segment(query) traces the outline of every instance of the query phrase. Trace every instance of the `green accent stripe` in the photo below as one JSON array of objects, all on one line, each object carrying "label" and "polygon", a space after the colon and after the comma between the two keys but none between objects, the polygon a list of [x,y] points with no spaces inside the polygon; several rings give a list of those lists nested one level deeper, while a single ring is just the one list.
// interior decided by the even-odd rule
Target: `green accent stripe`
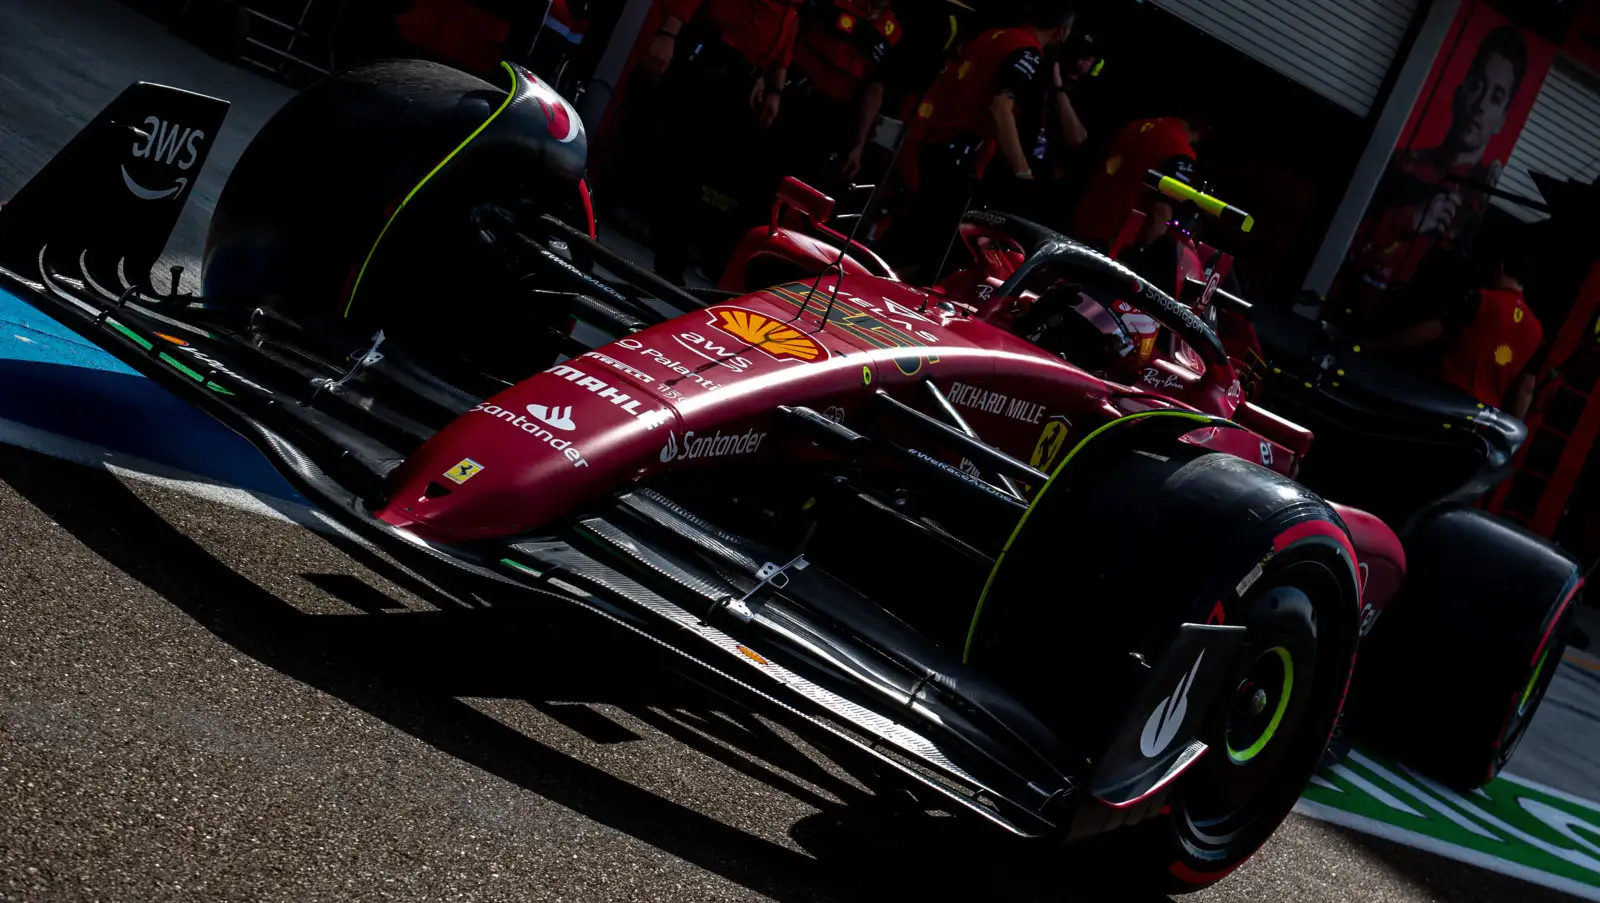
[{"label": "green accent stripe", "polygon": [[232,396],[236,393],[214,382],[207,382],[205,387],[219,394]]},{"label": "green accent stripe", "polygon": [[502,61],[501,65],[511,77],[512,81],[505,99],[499,108],[461,143],[439,162],[405,197],[392,213],[365,258],[349,295],[343,317],[348,318],[365,274],[379,246],[396,219],[414,197],[427,183],[501,115],[517,95],[517,74],[508,62]]},{"label": "green accent stripe", "polygon": [[537,578],[542,578],[544,573],[514,560],[507,558],[502,560],[501,563],[515,569],[531,575]]},{"label": "green accent stripe", "polygon": [[159,356],[161,360],[194,379],[198,382],[206,382],[205,377],[200,374],[166,352],[162,352]]},{"label": "green accent stripe", "polygon": [[1526,714],[1530,697],[1544,669],[1549,658],[1549,651],[1548,647],[1541,656],[1523,692],[1519,702],[1517,714],[1521,716]]},{"label": "green accent stripe", "polygon": [[153,350],[154,344],[114,319],[106,318],[105,323],[147,351]]},{"label": "green accent stripe", "polygon": [[993,584],[1009,552],[1039,503],[1058,478],[1084,447],[1107,431],[1121,424],[1153,417],[1165,416],[1186,418],[1204,425],[1214,424],[1216,419],[1205,415],[1175,410],[1160,410],[1143,412],[1122,417],[1104,424],[1084,438],[1070,451],[1056,468],[1022,516],[992,568],[974,612],[963,651],[963,663],[969,661],[978,622]]},{"label": "green accent stripe", "polygon": [[1235,752],[1230,745],[1227,749],[1231,761],[1241,764],[1249,762],[1262,752],[1275,735],[1280,726],[1293,690],[1294,678],[1293,658],[1284,647],[1274,647],[1267,652],[1277,654],[1284,670],[1284,678],[1280,696],[1272,718],[1260,737],[1249,747],[1241,752]]}]

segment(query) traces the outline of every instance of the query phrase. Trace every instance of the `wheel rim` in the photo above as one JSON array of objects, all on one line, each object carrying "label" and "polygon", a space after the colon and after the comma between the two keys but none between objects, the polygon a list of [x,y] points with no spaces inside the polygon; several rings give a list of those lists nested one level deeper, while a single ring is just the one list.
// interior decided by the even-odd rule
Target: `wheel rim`
[{"label": "wheel rim", "polygon": [[1337,587],[1329,571],[1319,563],[1302,560],[1260,581],[1242,612],[1250,637],[1234,674],[1235,697],[1215,718],[1204,737],[1215,753],[1207,756],[1175,802],[1196,853],[1212,855],[1232,847],[1240,838],[1253,838],[1253,829],[1265,821],[1281,818],[1275,787],[1280,786],[1284,758],[1303,746],[1300,726],[1306,715],[1323,701],[1316,677],[1323,650],[1317,625],[1317,597]]},{"label": "wheel rim", "polygon": [[1238,686],[1225,734],[1225,748],[1230,759],[1237,764],[1248,763],[1262,753],[1277,735],[1292,696],[1295,683],[1294,657],[1284,646],[1275,646],[1262,653],[1248,670],[1246,680]]},{"label": "wheel rim", "polygon": [[1563,647],[1566,630],[1572,616],[1570,605],[1560,613],[1556,623],[1547,636],[1543,645],[1536,654],[1527,682],[1513,704],[1495,756],[1495,774],[1509,762],[1531,722],[1530,715],[1535,712],[1553,680],[1556,669],[1551,656]]}]

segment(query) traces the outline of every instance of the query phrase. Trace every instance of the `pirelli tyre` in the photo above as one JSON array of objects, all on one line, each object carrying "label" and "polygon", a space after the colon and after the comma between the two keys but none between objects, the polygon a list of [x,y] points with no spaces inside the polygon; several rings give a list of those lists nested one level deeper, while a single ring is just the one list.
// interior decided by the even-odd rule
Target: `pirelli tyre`
[{"label": "pirelli tyre", "polygon": [[[484,224],[511,223],[541,242],[540,217],[547,213],[587,233],[589,224],[579,183],[587,153],[584,131],[568,108],[526,73],[507,67],[498,85],[438,63],[416,60],[382,60],[356,66],[323,79],[287,101],[256,134],[228,178],[211,221],[205,251],[203,292],[212,304],[268,305],[299,323],[349,343],[365,342],[378,329],[414,356],[469,356],[478,361],[530,362],[520,369],[535,372],[551,354],[529,346],[544,328],[563,328],[569,312],[552,304],[538,306],[530,287],[573,291],[586,260],[550,262],[548,271],[516,268],[499,248],[522,245],[502,239],[492,248]],[[495,374],[508,381],[526,374],[519,371]],[[574,137],[551,137],[558,126]]]},{"label": "pirelli tyre", "polygon": [[1164,809],[1144,821],[1082,841],[1081,873],[1101,878],[1122,895],[1195,892],[1225,877],[1265,842],[1290,811],[1316,767],[1347,693],[1359,631],[1358,574],[1348,534],[1333,509],[1308,490],[1251,462],[1176,442],[1151,443],[1091,438],[1077,445],[1039,494],[996,567],[968,641],[970,661],[990,670],[1072,747],[1098,751],[1115,724],[1128,717],[1130,697],[1145,663],[1165,650],[1182,623],[1243,625],[1247,630],[1244,648],[1216,698],[1189,701],[1208,706],[1199,739],[1210,747],[1202,759],[1179,778]]},{"label": "pirelli tyre", "polygon": [[1449,506],[1428,514],[1405,538],[1408,577],[1364,642],[1352,700],[1355,736],[1391,753],[1424,775],[1461,790],[1479,787],[1495,777],[1511,759],[1545,695],[1565,649],[1582,576],[1576,563],[1542,538],[1475,508]]}]

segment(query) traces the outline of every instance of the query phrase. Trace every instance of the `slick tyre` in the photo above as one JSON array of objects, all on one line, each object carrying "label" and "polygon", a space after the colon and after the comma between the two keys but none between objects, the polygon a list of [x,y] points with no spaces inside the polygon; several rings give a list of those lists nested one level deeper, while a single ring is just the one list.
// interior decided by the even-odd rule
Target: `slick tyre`
[{"label": "slick tyre", "polygon": [[1289,812],[1317,765],[1347,693],[1359,627],[1357,571],[1347,532],[1328,504],[1288,479],[1241,459],[1174,443],[1161,452],[1135,451],[1084,463],[1075,480],[1061,471],[1040,493],[995,569],[970,639],[971,660],[991,670],[1069,744],[1089,751],[1103,749],[1114,726],[1129,716],[1130,698],[1150,657],[1162,654],[1183,622],[1246,626],[1245,646],[1218,696],[1208,701],[1200,739],[1209,750],[1176,784],[1161,814],[1081,841],[1083,873],[1110,883],[1121,893],[1188,893],[1224,878],[1266,841]]},{"label": "slick tyre", "polygon": [[1542,700],[1561,661],[1582,580],[1577,563],[1539,537],[1477,509],[1451,506],[1428,516],[1406,539],[1408,566],[1406,582],[1363,642],[1362,663],[1352,692],[1351,711],[1355,733],[1425,775],[1463,791],[1481,786],[1496,776],[1510,760]]},{"label": "slick tyre", "polygon": [[205,251],[204,294],[216,299],[243,298],[271,300],[291,315],[338,313],[341,296],[398,202],[494,111],[505,90],[442,64],[397,59],[358,66],[325,79],[290,99],[253,138],[227,179],[213,215]]}]

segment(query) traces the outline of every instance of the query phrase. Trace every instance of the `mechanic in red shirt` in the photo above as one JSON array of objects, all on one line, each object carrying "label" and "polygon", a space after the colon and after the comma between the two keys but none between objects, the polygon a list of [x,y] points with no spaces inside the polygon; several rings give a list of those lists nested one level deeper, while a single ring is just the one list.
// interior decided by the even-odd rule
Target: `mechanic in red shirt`
[{"label": "mechanic in red shirt", "polygon": [[1525,256],[1514,254],[1501,257],[1487,286],[1463,292],[1451,292],[1454,298],[1439,312],[1411,326],[1362,342],[1376,353],[1413,352],[1421,348],[1438,352],[1434,370],[1440,378],[1483,404],[1502,409],[1520,419],[1525,418],[1533,399],[1542,358],[1543,328],[1524,298],[1524,280],[1531,274],[1532,264]]},{"label": "mechanic in red shirt", "polygon": [[[661,27],[650,43],[643,65],[648,72],[665,78],[662,93],[654,105],[661,122],[654,139],[663,171],[656,187],[651,224],[656,273],[683,285],[689,264],[691,237],[704,238],[716,228],[703,220],[703,187],[743,175],[758,177],[751,161],[765,151],[757,136],[778,117],[799,30],[801,0],[656,0],[663,14]],[[758,187],[739,185],[755,195]]]},{"label": "mechanic in red shirt", "polygon": [[1145,225],[1133,243],[1135,248],[1146,248],[1164,234],[1176,211],[1173,202],[1145,187],[1145,174],[1153,168],[1188,183],[1194,182],[1195,145],[1209,133],[1209,118],[1196,109],[1177,116],[1136,120],[1120,130],[1072,215],[1067,235],[1102,251],[1109,250],[1133,210],[1140,209],[1146,213]]},{"label": "mechanic in red shirt", "polygon": [[[797,41],[785,115],[785,139],[782,144],[794,159],[788,172],[808,181],[825,183],[835,178],[853,180],[860,171],[863,153],[884,104],[886,68],[906,33],[889,0],[807,0]],[[834,164],[832,173],[824,173],[810,162],[829,157]]]},{"label": "mechanic in red shirt", "polygon": [[[898,210],[885,238],[885,255],[899,266],[904,278],[930,283],[936,281],[956,227],[982,177],[996,157],[1016,181],[1030,181],[1035,176],[1019,128],[1019,111],[1030,109],[1043,92],[1052,89],[1052,75],[1059,70],[1045,66],[1046,51],[1067,41],[1077,14],[1069,3],[1040,0],[1019,17],[1021,25],[993,29],[974,38],[955,61],[948,64],[919,106],[899,152],[897,179],[908,199]],[[1070,144],[1076,136],[1063,136]]]}]

